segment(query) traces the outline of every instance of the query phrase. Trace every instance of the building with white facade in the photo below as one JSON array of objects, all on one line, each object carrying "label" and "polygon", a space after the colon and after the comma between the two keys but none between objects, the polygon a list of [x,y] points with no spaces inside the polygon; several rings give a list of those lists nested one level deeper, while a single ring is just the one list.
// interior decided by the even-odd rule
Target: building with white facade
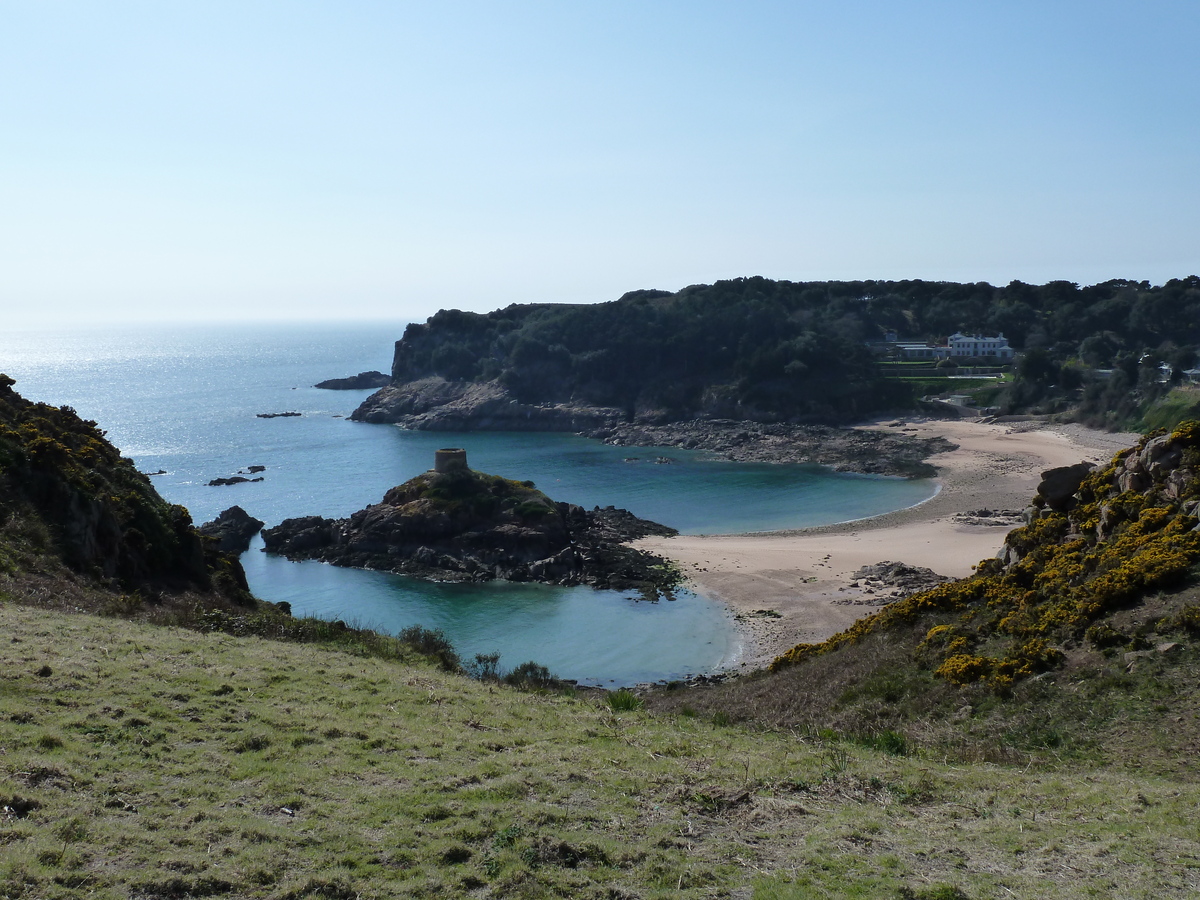
[{"label": "building with white facade", "polygon": [[1014,350],[1010,347],[1007,339],[1001,333],[995,336],[967,335],[960,333],[955,333],[948,338],[949,356],[956,358],[983,358],[1005,360],[1013,360]]}]

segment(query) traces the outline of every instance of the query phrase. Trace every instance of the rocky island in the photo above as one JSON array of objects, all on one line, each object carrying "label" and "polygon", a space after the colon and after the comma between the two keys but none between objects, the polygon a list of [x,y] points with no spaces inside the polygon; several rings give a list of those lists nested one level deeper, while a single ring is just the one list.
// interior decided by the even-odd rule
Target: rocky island
[{"label": "rocky island", "polygon": [[637,590],[650,599],[669,593],[680,577],[676,568],[660,556],[628,546],[625,542],[644,537],[674,535],[675,530],[610,507],[588,511],[576,505],[553,501],[528,481],[520,482],[470,470],[464,449],[437,450],[434,468],[388,491],[381,501],[338,521],[318,516],[292,518],[262,532],[267,551],[296,559],[315,559],[342,566],[369,568],[432,579],[452,581],[535,581],[562,585],[585,584],[598,588]]}]

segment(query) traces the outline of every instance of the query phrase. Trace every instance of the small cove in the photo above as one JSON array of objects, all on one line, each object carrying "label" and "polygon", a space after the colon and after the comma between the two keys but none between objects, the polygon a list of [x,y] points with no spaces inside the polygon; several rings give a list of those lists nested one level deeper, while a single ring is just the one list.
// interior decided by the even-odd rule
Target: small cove
[{"label": "small cove", "polygon": [[[83,417],[97,419],[116,445],[145,472],[167,471],[152,481],[168,500],[187,506],[199,523],[236,503],[270,525],[297,515],[343,516],[380,499],[387,489],[429,468],[437,447],[464,446],[473,468],[535,483],[553,498],[589,506],[615,505],[694,534],[774,530],[856,519],[919,503],[934,492],[931,482],[839,474],[813,466],[730,463],[675,448],[617,448],[569,434],[505,433],[420,433],[344,419],[369,391],[324,392],[310,386],[319,380],[373,368],[386,371],[402,322],[364,325],[146,326],[89,331],[15,332],[0,337],[0,369],[17,379],[16,389],[30,399],[74,407]],[[606,685],[656,680],[713,670],[736,659],[739,643],[726,608],[684,590],[676,602],[644,603],[616,592],[537,585],[449,585],[269,557],[255,546],[243,559],[253,591],[265,600],[288,600],[297,614],[313,614],[392,632],[411,624],[443,629],[464,656],[500,651],[505,667],[533,658],[565,677]],[[210,488],[207,481],[245,471],[250,465],[265,465],[262,482]],[[302,415],[262,420],[257,413],[296,411]]]}]

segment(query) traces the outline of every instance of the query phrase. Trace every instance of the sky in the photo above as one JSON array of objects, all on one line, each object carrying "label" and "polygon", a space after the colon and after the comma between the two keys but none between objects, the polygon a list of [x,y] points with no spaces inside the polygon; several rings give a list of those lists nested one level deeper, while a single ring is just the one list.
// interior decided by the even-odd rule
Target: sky
[{"label": "sky", "polygon": [[602,302],[643,287],[667,290],[751,274],[791,280],[894,278],[992,282],[1164,280],[1200,273],[1200,82],[1195,66],[1200,10],[1194,0],[941,2],[657,0],[433,2],[45,2],[0,0],[0,312],[10,324],[142,320],[422,319],[441,308],[488,310],[520,302]]}]

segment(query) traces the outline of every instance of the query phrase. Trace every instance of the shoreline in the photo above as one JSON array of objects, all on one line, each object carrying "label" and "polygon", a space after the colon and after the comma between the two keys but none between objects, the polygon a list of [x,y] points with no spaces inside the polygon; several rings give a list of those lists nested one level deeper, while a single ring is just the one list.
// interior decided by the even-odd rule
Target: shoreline
[{"label": "shoreline", "polygon": [[[684,573],[689,590],[729,607],[744,646],[722,671],[750,671],[764,666],[796,644],[821,642],[904,594],[883,582],[854,576],[861,568],[888,561],[924,568],[954,579],[968,576],[979,561],[997,555],[1007,533],[1019,523],[1010,515],[1027,507],[1045,470],[1082,461],[1102,463],[1141,438],[1138,434],[1101,432],[1075,425],[1053,425],[1042,422],[983,423],[976,420],[914,420],[865,422],[858,429],[896,430],[920,439],[945,438],[958,446],[928,458],[938,470],[935,495],[912,506],[868,518],[796,530],[717,535],[686,535],[640,539],[634,546],[672,559]],[[971,515],[984,510],[994,515]]]}]

